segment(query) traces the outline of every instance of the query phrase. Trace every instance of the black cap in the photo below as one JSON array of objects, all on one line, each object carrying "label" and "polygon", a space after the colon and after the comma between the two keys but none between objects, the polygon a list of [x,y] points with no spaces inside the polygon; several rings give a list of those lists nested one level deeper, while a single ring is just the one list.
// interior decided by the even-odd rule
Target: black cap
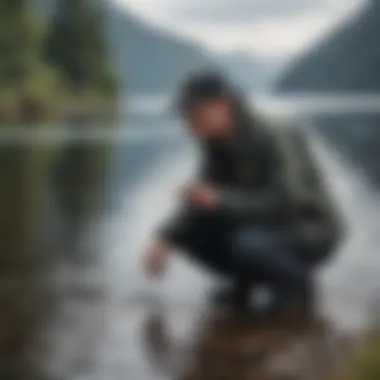
[{"label": "black cap", "polygon": [[186,112],[196,104],[202,101],[230,95],[235,93],[233,87],[223,75],[215,72],[201,72],[190,76],[185,82],[183,86],[179,97],[180,97],[178,104],[180,111]]}]

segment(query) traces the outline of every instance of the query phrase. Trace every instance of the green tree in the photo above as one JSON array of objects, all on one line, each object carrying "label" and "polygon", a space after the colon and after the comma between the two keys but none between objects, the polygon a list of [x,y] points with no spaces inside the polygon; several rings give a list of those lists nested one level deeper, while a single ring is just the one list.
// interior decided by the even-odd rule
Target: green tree
[{"label": "green tree", "polygon": [[14,86],[23,82],[34,68],[39,60],[40,45],[43,32],[43,28],[41,23],[34,14],[27,10],[25,1],[21,0],[11,1],[13,0],[2,0],[0,8],[0,78],[2,87],[9,84]]},{"label": "green tree", "polygon": [[10,120],[37,116],[44,108],[48,109],[53,94],[58,97],[60,82],[56,71],[43,60],[43,51],[45,36],[45,24],[39,16],[29,8],[27,0],[1,0],[0,5],[0,119]]},{"label": "green tree", "polygon": [[102,22],[102,7],[98,1],[88,0],[58,0],[55,14],[52,23],[46,46],[47,56],[50,61],[64,74],[68,81],[71,90],[80,93],[92,92],[104,94],[111,94],[116,92],[116,78],[110,67],[109,51],[104,34]]}]

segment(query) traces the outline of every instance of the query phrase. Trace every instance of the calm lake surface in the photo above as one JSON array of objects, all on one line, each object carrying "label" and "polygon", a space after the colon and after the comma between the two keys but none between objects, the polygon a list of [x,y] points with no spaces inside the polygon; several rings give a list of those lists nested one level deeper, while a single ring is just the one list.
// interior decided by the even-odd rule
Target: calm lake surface
[{"label": "calm lake surface", "polygon": [[[380,241],[380,204],[377,195],[340,155],[319,136],[311,134],[317,154],[340,203],[343,207],[351,226],[349,239],[334,261],[320,272],[320,287],[319,312],[312,321],[300,319],[289,324],[283,321],[261,324],[237,315],[218,315],[207,301],[216,280],[176,255],[166,278],[161,284],[146,280],[141,271],[141,254],[155,228],[175,206],[176,189],[191,176],[196,163],[196,145],[188,137],[175,118],[158,103],[142,100],[133,102],[130,110],[120,119],[108,124],[99,123],[97,136],[91,138],[89,125],[80,126],[80,134],[52,136],[44,141],[30,135],[23,142],[2,140],[0,152],[4,157],[3,166],[9,177],[0,196],[8,221],[0,242],[16,260],[3,259],[14,275],[16,285],[10,286],[12,275],[7,275],[3,285],[4,299],[13,298],[12,302],[3,307],[9,332],[7,340],[0,340],[0,347],[9,359],[3,373],[12,373],[17,378],[133,380],[156,379],[233,379],[228,374],[241,374],[237,379],[249,379],[266,365],[272,368],[268,358],[299,341],[311,344],[322,336],[363,327],[368,321],[368,313],[380,289],[379,269],[380,259],[376,249]],[[29,327],[15,349],[12,343],[19,329],[27,323]],[[29,311],[12,317],[20,304]],[[28,373],[36,373],[35,377],[26,377],[21,367]],[[25,256],[31,261],[29,266],[23,265]],[[39,301],[28,302],[33,294]],[[16,371],[13,361],[21,364]]]}]

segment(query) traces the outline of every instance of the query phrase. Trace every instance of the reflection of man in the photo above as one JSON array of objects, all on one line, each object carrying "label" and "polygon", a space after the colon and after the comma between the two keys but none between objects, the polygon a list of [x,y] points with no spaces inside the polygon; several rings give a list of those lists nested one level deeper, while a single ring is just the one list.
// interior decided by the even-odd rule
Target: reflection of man
[{"label": "reflection of man", "polygon": [[180,102],[181,110],[203,152],[203,165],[199,178],[182,190],[183,208],[157,235],[157,239],[147,251],[146,268],[150,274],[158,275],[164,269],[171,247],[180,248],[204,266],[233,279],[232,299],[245,304],[254,284],[263,283],[274,287],[278,296],[277,306],[283,306],[281,302],[302,294],[308,288],[312,268],[330,254],[340,240],[341,230],[337,216],[307,145],[300,132],[294,128],[276,128],[258,117],[252,116],[239,96],[224,79],[216,75],[200,74],[189,80],[184,87]]},{"label": "reflection of man", "polygon": [[147,358],[155,373],[169,378],[185,380],[195,379],[199,380],[212,379],[284,379],[329,378],[336,369],[337,359],[342,353],[339,349],[340,337],[325,320],[315,315],[295,315],[291,318],[281,318],[268,321],[260,321],[235,313],[206,313],[200,316],[199,321],[191,335],[180,339],[173,337],[171,326],[165,315],[155,314],[148,316],[143,325],[143,335]]}]

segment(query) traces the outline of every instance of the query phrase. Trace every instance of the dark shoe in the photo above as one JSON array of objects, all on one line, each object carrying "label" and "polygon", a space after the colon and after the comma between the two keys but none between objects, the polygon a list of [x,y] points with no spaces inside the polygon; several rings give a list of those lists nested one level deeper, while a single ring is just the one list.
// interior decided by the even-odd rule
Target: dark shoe
[{"label": "dark shoe", "polygon": [[313,277],[308,277],[305,283],[300,289],[296,289],[289,287],[284,287],[276,289],[274,301],[268,310],[268,315],[272,316],[276,316],[280,315],[289,311],[293,311],[300,312],[306,315],[314,315],[315,311],[316,295],[316,291]]},{"label": "dark shoe", "polygon": [[314,278],[310,276],[305,286],[301,291],[297,304],[297,309],[301,312],[306,316],[310,316],[313,317],[317,311],[317,300],[318,302],[317,287]]},{"label": "dark shoe", "polygon": [[246,309],[249,305],[250,291],[250,287],[243,287],[234,285],[236,286],[231,286],[227,288],[217,290],[216,293],[213,294],[212,299],[213,304],[217,306],[240,308]]}]

